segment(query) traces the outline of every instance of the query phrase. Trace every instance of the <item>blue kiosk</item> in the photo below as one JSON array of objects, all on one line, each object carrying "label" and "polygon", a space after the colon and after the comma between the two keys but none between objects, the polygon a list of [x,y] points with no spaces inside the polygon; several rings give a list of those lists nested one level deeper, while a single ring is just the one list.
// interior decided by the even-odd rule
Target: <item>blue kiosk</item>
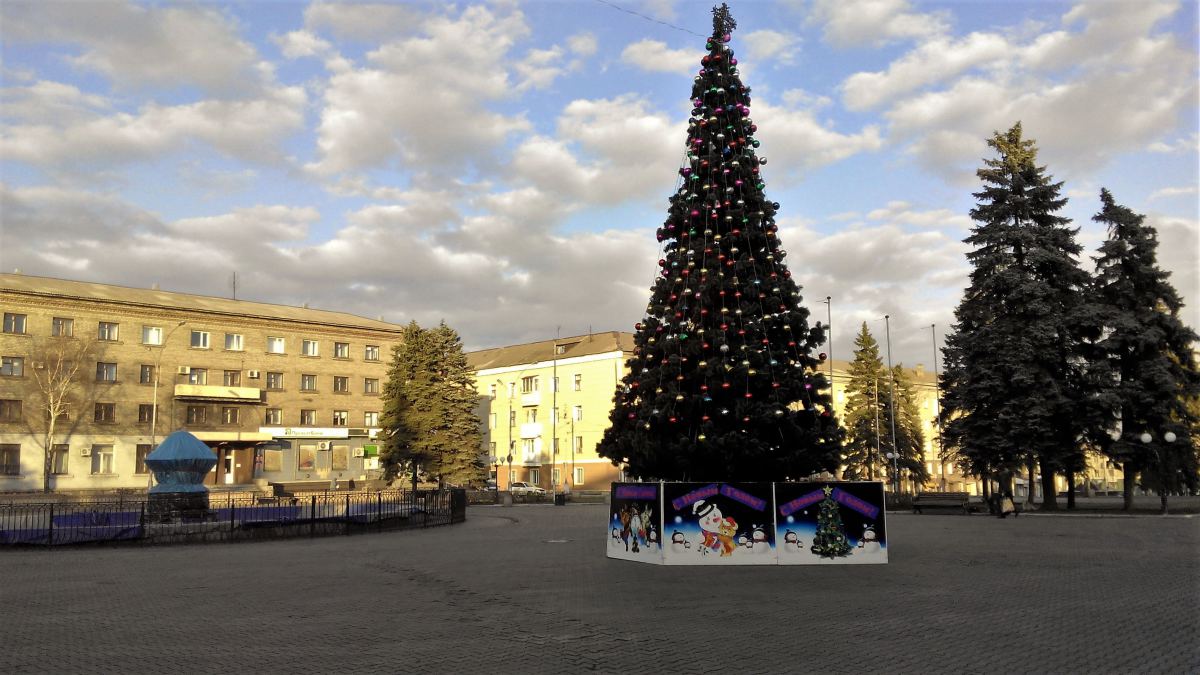
[{"label": "blue kiosk", "polygon": [[146,457],[145,463],[154,476],[156,484],[149,489],[148,511],[151,515],[162,516],[183,511],[206,511],[209,505],[208,490],[204,483],[206,476],[217,463],[217,456],[206,444],[187,431],[180,430],[172,433]]}]

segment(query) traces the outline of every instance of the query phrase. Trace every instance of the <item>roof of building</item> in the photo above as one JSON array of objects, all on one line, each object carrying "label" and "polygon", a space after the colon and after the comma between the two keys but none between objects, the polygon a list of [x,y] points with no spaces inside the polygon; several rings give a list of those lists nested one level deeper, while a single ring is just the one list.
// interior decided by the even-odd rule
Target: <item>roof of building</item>
[{"label": "roof of building", "polygon": [[395,332],[401,331],[403,326],[341,312],[166,291],[69,280],[20,274],[0,274],[0,290],[22,294],[155,307],[166,309],[207,312],[239,316],[247,316],[362,328]]},{"label": "roof of building", "polygon": [[[551,361],[555,359],[566,359],[620,351],[632,353],[634,346],[634,337],[632,333],[609,331],[494,348],[476,351],[466,354],[468,363],[473,370],[480,370]],[[559,354],[558,347],[563,348]]]}]

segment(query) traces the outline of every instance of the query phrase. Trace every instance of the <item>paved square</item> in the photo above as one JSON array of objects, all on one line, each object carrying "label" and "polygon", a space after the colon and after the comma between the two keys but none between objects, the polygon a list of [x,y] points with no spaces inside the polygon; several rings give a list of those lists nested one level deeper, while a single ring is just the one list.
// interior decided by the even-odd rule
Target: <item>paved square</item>
[{"label": "paved square", "polygon": [[888,514],[890,564],[883,566],[660,567],[605,559],[605,505],[471,507],[464,525],[426,530],[278,542],[146,548],[103,547],[47,550],[0,550],[0,672],[94,673],[529,673],[534,672],[713,673],[972,673],[979,672],[1180,673],[1200,672],[1200,518],[1028,517],[1001,520],[984,516]]}]

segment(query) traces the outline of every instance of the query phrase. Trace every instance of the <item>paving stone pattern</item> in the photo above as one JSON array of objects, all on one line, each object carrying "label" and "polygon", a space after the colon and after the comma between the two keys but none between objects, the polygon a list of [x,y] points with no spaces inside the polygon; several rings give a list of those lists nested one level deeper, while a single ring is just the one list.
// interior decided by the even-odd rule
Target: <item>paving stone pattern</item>
[{"label": "paving stone pattern", "polygon": [[427,530],[273,542],[169,547],[102,547],[0,551],[0,672],[7,673],[817,673],[1200,673],[1200,518],[993,517],[889,514],[890,562],[887,566],[667,568],[604,558],[606,507],[598,505],[469,508],[467,524]]}]

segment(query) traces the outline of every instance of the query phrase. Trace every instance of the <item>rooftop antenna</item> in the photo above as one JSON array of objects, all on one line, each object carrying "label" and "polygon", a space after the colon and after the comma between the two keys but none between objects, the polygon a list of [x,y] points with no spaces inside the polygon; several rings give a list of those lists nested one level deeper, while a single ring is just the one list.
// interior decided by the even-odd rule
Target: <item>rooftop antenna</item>
[{"label": "rooftop antenna", "polygon": [[235,270],[232,274],[232,283],[231,281],[232,289],[232,299],[237,300],[237,273]]}]

